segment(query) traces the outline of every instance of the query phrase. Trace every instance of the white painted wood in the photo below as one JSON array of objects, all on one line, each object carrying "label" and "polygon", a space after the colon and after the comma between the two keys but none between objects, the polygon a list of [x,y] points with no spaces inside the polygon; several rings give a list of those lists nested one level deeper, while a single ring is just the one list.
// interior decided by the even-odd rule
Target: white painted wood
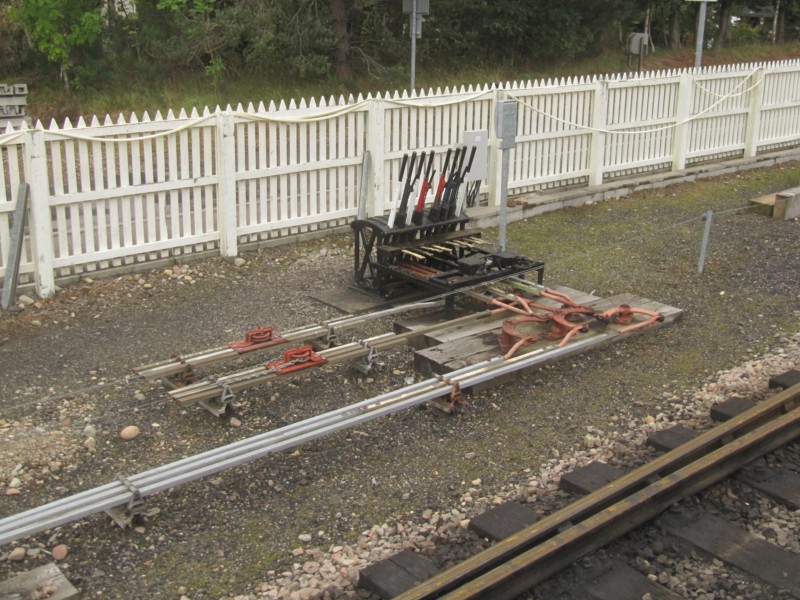
[{"label": "white painted wood", "polygon": [[216,157],[218,184],[217,195],[217,208],[220,249],[221,255],[227,258],[236,257],[238,253],[237,220],[237,197],[234,154],[235,148],[235,134],[233,120],[230,114],[220,112],[217,116],[217,153]]},{"label": "white painted wood", "polygon": [[607,102],[609,91],[608,86],[608,82],[600,80],[596,82],[593,103],[593,107],[592,126],[594,130],[591,135],[592,141],[591,140],[589,163],[589,186],[598,185],[602,184],[604,176],[605,151],[606,143],[606,134],[602,131],[606,128],[607,118]]},{"label": "white painted wood", "polygon": [[[50,264],[56,277],[216,247],[224,257],[235,255],[240,240],[257,241],[342,223],[356,213],[364,151],[371,153],[367,206],[369,215],[384,214],[403,153],[436,150],[436,171],[441,169],[447,148],[459,143],[464,129],[493,129],[495,101],[502,95],[519,100],[517,146],[510,154],[509,190],[514,193],[600,183],[609,176],[620,177],[671,167],[676,171],[699,162],[746,156],[800,144],[800,107],[796,101],[800,82],[800,60],[777,63],[599,78],[576,78],[395,94],[364,98],[322,98],[265,106],[174,114],[112,119],[67,120],[42,132],[45,158],[39,194],[44,190],[50,212],[51,254],[41,260],[27,238],[20,273],[40,272]],[[9,189],[30,176],[32,131],[25,129],[15,141],[0,133],[0,277],[3,273],[13,199],[7,198]],[[490,206],[497,204],[500,155],[491,132],[488,176],[482,189]]]},{"label": "white painted wood", "polygon": [[35,278],[35,287],[37,295],[41,298],[51,298],[55,292],[55,280],[53,242],[49,200],[49,182],[47,167],[47,157],[44,139],[44,131],[36,129],[29,134],[29,143],[25,172],[29,174],[30,195],[29,199],[31,239]]}]

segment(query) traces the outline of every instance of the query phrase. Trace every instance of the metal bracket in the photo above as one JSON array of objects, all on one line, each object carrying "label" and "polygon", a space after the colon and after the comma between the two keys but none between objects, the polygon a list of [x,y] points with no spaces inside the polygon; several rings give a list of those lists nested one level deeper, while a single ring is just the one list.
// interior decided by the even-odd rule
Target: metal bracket
[{"label": "metal bracket", "polygon": [[466,405],[466,401],[460,386],[459,382],[452,380],[449,376],[438,374],[434,374],[435,378],[453,387],[449,396],[449,402],[443,401],[436,399],[428,401],[428,404],[440,410],[446,414],[454,414],[457,405]]},{"label": "metal bracket", "polygon": [[325,336],[315,342],[314,346],[322,350],[341,345],[340,344],[338,333],[333,325],[323,325],[328,328]]},{"label": "metal bracket", "polygon": [[357,360],[352,361],[353,368],[366,375],[371,372],[374,366],[384,366],[382,362],[377,360],[378,352],[374,346],[368,344],[364,341],[360,342],[364,347],[369,349],[369,352],[367,356]]},{"label": "metal bracket", "polygon": [[145,501],[141,495],[141,491],[128,479],[120,474],[116,474],[116,479],[119,481],[131,492],[132,496],[126,505],[111,508],[105,511],[108,515],[120,528],[125,529],[131,527],[138,516],[145,514]]},{"label": "metal bracket", "polygon": [[187,363],[183,357],[173,353],[172,358],[183,365],[183,367],[181,371],[172,375],[167,376],[163,378],[165,384],[172,389],[177,389],[194,383],[198,381],[198,378],[191,365]]},{"label": "metal bracket", "polygon": [[218,417],[224,416],[229,407],[234,410],[236,410],[240,407],[239,403],[234,402],[235,394],[228,385],[224,385],[221,395],[217,398],[209,400],[202,400],[198,401],[199,405],[209,412]]}]

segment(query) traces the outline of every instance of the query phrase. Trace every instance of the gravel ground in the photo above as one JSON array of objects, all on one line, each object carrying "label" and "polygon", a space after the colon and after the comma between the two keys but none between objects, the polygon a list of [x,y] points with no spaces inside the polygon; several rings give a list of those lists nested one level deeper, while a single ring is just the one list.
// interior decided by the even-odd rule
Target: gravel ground
[{"label": "gravel ground", "polygon": [[[69,549],[58,565],[86,597],[207,598],[262,596],[299,597],[350,596],[358,565],[380,558],[388,548],[412,542],[447,563],[448,542],[436,550],[417,530],[464,537],[469,506],[490,503],[541,470],[560,470],[577,460],[570,452],[607,433],[648,425],[717,381],[718,373],[777,348],[789,347],[800,326],[800,223],[774,221],[748,212],[722,212],[746,206],[746,199],[798,185],[800,166],[792,165],[668,188],[596,205],[544,215],[509,227],[509,248],[548,264],[544,281],[606,296],[627,291],[687,310],[677,324],[559,364],[493,390],[470,396],[468,405],[453,418],[432,410],[402,413],[153,497],[147,504],[155,514],[134,530],[121,531],[100,514],[3,548],[0,578],[40,565],[61,544]],[[414,377],[410,351],[402,348],[383,357],[388,366],[366,378],[343,365],[327,366],[245,392],[237,418],[216,419],[201,409],[182,409],[169,401],[160,385],[132,378],[130,368],[167,357],[222,345],[254,327],[270,324],[283,331],[340,314],[311,295],[350,283],[352,263],[349,237],[332,237],[320,241],[244,254],[241,266],[215,259],[114,278],[81,281],[60,291],[54,299],[0,315],[0,487],[0,517],[111,481],[117,473],[132,474],[393,389]],[[718,211],[704,274],[695,272],[703,224],[694,219],[710,208]],[[388,320],[351,334],[356,338],[390,329]],[[132,424],[142,431],[133,441],[120,440],[119,431]],[[258,362],[251,356],[236,360],[235,369]],[[9,559],[15,548],[27,549],[21,561]],[[454,554],[471,552],[467,546],[452,545]]]}]

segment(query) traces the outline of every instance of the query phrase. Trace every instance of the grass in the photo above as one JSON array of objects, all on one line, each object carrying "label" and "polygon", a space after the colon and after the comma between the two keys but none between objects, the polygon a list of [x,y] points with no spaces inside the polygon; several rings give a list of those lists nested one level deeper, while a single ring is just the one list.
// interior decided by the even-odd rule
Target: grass
[{"label": "grass", "polygon": [[[79,116],[110,115],[150,112],[208,107],[264,102],[325,96],[374,93],[406,89],[409,85],[409,68],[405,65],[380,68],[378,72],[361,74],[349,82],[335,79],[301,80],[285,75],[266,77],[245,76],[213,80],[198,73],[157,79],[133,75],[123,81],[88,86],[68,93],[59,85],[34,76],[19,79],[29,83],[28,114],[46,123],[53,119],[60,123],[67,117],[75,121]],[[628,71],[636,67],[635,61],[629,66],[622,53],[608,53],[576,61],[555,62],[547,64],[516,64],[478,65],[455,69],[425,64],[423,60],[417,65],[416,80],[417,88],[432,88],[496,82],[612,73]],[[780,60],[800,57],[800,42],[780,46],[766,45],[741,46],[705,53],[703,59],[704,65]],[[644,59],[644,70],[659,70],[694,66],[694,53],[691,48],[668,51],[658,51]]]}]

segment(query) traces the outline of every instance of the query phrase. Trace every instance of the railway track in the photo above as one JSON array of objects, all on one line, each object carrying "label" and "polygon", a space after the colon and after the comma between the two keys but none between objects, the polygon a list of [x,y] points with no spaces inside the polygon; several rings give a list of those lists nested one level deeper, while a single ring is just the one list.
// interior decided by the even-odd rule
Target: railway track
[{"label": "railway track", "polygon": [[[755,459],[795,440],[800,434],[800,384],[795,384],[767,400],[692,438],[628,473],[611,480],[578,500],[500,540],[485,550],[450,568],[425,579],[419,575],[425,568],[411,563],[401,568],[407,575],[417,569],[418,584],[398,594],[381,593],[385,597],[395,597],[401,600],[488,598],[515,598],[525,593],[586,555],[650,521],[683,498],[691,496],[728,477]],[[789,597],[800,597],[800,559],[792,555],[794,570],[778,567],[777,547],[761,542],[769,547],[759,550],[765,557],[764,572],[772,578],[771,584]],[[362,571],[362,588],[385,593],[387,589],[374,585],[401,562],[389,560]],[[676,598],[665,587],[662,596],[657,592],[651,597]],[[727,554],[733,557],[736,540],[728,542]],[[696,523],[687,528],[701,530],[702,526]]]}]

